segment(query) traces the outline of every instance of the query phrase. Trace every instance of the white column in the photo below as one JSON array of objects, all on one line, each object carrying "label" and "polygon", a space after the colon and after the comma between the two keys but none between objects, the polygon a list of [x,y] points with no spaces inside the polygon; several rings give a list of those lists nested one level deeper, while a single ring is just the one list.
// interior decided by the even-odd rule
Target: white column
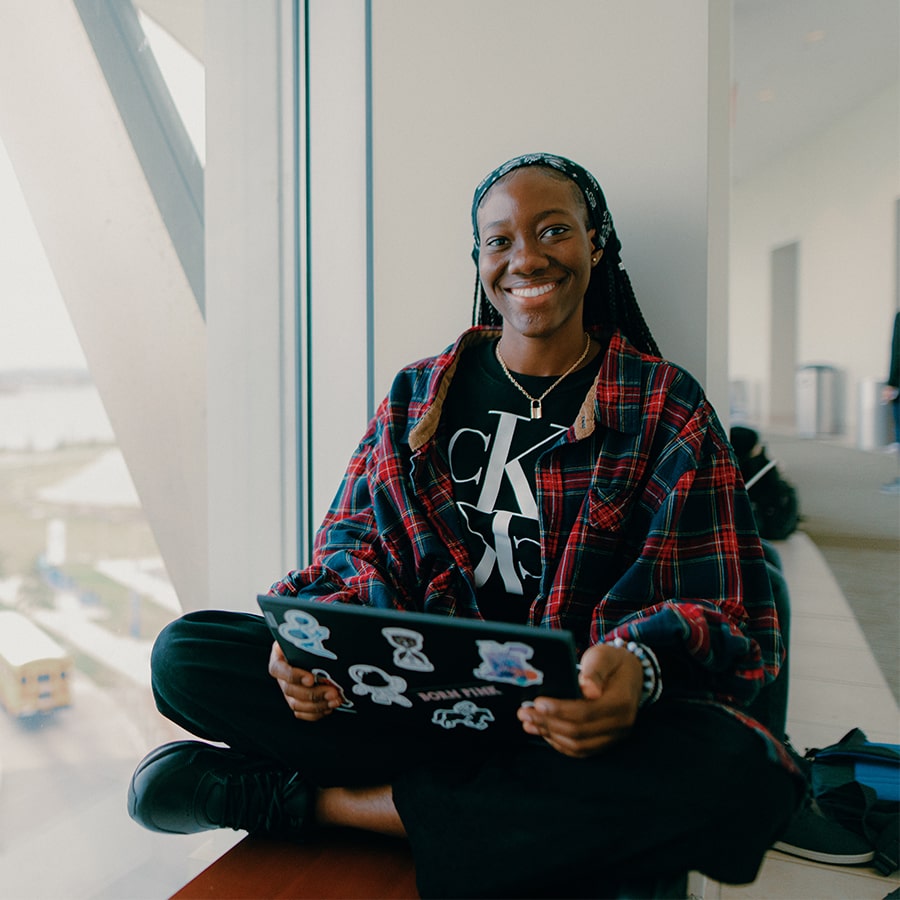
[{"label": "white column", "polygon": [[256,610],[255,596],[297,564],[298,450],[298,333],[303,324],[297,314],[300,291],[299,237],[295,226],[298,200],[299,149],[296,142],[295,47],[303,42],[290,0],[218,0],[206,4],[207,161],[205,186],[206,208],[208,372],[209,570],[210,606]]},{"label": "white column", "polygon": [[318,525],[335,493],[350,456],[366,426],[369,371],[373,349],[369,341],[369,322],[366,94],[366,28],[364,0],[311,0],[309,7],[309,131],[310,195],[309,199],[311,336],[310,349],[312,368],[311,397],[312,523]]}]

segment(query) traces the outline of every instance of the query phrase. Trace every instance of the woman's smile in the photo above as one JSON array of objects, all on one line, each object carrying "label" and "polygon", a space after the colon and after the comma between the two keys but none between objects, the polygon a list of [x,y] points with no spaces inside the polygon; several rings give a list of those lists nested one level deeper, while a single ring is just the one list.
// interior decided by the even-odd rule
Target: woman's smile
[{"label": "woman's smile", "polygon": [[558,281],[551,282],[533,286],[509,287],[504,290],[518,298],[525,299],[530,299],[540,297],[545,295],[556,289],[560,282]]}]

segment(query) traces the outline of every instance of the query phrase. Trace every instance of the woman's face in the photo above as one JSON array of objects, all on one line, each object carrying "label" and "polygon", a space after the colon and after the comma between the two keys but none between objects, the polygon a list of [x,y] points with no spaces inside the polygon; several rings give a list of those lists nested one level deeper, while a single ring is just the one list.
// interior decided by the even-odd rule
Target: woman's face
[{"label": "woman's face", "polygon": [[514,171],[496,183],[484,197],[477,214],[480,242],[479,275],[488,298],[504,319],[504,336],[511,330],[524,337],[541,338],[581,336],[583,302],[593,266],[600,253],[593,248],[594,229],[587,230],[586,209],[575,185],[551,174],[539,167],[525,167]]}]

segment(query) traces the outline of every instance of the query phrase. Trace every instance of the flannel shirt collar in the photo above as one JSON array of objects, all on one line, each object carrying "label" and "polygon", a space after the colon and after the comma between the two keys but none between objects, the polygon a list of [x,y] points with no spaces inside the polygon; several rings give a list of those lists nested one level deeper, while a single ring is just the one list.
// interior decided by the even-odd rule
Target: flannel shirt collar
[{"label": "flannel shirt collar", "polygon": [[[573,424],[576,439],[583,439],[592,434],[598,423],[605,428],[628,434],[639,434],[642,415],[642,367],[644,359],[617,328],[612,334],[599,371]],[[464,350],[482,341],[494,340],[501,334],[498,329],[482,326],[476,326],[464,331],[453,345],[432,360],[426,377],[417,382],[410,406],[421,408],[422,414],[412,419],[407,435],[410,448],[414,452],[422,449],[434,436],[437,430],[444,402],[457,366]]]}]

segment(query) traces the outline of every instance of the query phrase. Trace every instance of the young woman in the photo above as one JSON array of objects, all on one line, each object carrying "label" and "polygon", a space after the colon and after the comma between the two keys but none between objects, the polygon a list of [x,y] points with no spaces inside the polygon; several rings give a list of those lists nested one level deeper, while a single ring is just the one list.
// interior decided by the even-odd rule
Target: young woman
[{"label": "young woman", "polygon": [[153,653],[153,685],[160,711],[193,733],[227,748],[187,740],[156,749],[138,766],[130,790],[130,813],[147,828],[178,833],[221,827],[290,832],[314,841],[316,827],[348,825],[406,837],[412,846],[422,896],[618,896],[624,886],[699,870],[722,882],[748,882],[797,805],[802,783],[780,746],[761,725],[739,712],[777,672],[783,654],[764,559],[735,461],[715,414],[692,376],[662,360],[637,306],[602,191],[587,170],[557,155],[531,154],[504,163],[477,187],[473,203],[476,277],[475,325],[442,354],[402,369],[365,434],[317,537],[312,564],[272,586],[275,593],[449,615],[504,620],[572,631],[580,654],[580,699],[541,698],[518,712],[523,732],[536,738],[477,752],[463,741],[405,741],[395,736],[359,734],[347,717],[334,715],[339,691],[288,664],[261,617],[214,611],[190,614],[163,631]]}]

